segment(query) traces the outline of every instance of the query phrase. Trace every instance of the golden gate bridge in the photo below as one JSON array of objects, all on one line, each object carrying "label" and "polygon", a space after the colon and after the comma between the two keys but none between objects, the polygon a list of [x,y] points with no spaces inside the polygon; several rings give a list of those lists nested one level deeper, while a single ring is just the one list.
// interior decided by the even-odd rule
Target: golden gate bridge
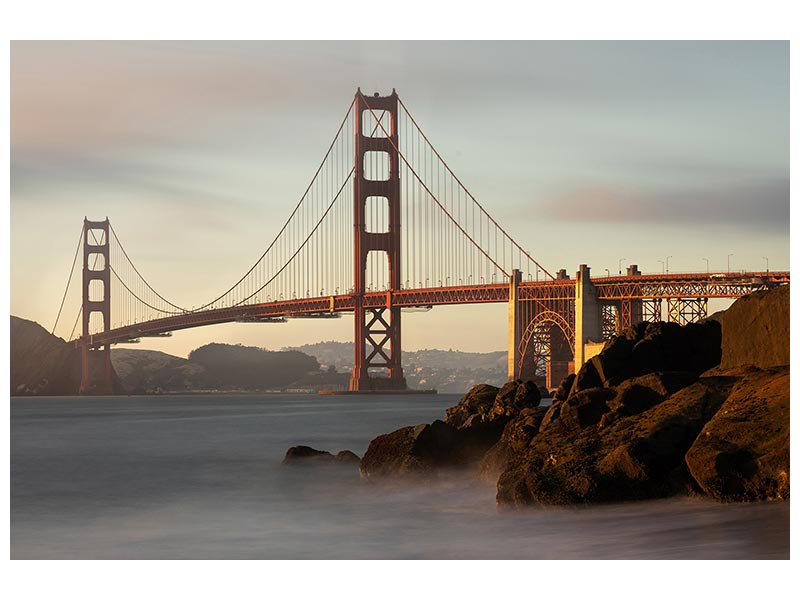
[{"label": "golden gate bridge", "polygon": [[490,215],[445,162],[394,90],[387,96],[365,96],[359,88],[312,179],[275,238],[239,280],[212,299],[191,308],[172,302],[157,291],[136,267],[107,217],[103,222],[84,219],[72,266],[53,332],[59,327],[78,259],[82,255],[81,304],[67,339],[81,349],[82,371],[81,393],[111,393],[112,386],[110,346],[184,329],[228,322],[281,322],[298,317],[335,317],[342,313],[354,313],[354,366],[350,382],[351,391],[406,390],[402,366],[401,310],[459,304],[508,303],[508,379],[539,379],[550,387],[581,366],[601,343],[635,322],[667,320],[684,324],[706,318],[709,298],[732,298],[789,281],[789,272],[699,273],[644,275],[632,264],[624,275],[593,278],[584,264],[572,279],[563,268],[553,275],[521,247]]}]

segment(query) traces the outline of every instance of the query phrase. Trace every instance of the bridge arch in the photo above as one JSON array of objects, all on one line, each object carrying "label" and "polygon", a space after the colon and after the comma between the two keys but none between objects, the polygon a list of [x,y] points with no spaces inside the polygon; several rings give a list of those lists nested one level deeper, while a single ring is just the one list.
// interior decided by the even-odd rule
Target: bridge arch
[{"label": "bridge arch", "polygon": [[[575,343],[574,326],[561,314],[552,310],[546,310],[536,314],[528,324],[520,339],[518,350],[518,369],[519,377],[524,380],[530,379],[552,387],[557,386],[561,378],[566,375],[567,362],[574,359]],[[552,372],[552,376],[548,376],[548,361],[552,366],[559,365]]]}]

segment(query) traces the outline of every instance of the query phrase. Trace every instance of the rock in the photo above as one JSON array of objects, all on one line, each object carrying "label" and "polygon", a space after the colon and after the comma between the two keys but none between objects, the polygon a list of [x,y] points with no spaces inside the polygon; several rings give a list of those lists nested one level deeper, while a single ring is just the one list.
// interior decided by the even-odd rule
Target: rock
[{"label": "rock", "polygon": [[523,451],[529,445],[531,440],[538,432],[542,419],[549,409],[545,407],[524,408],[520,414],[506,425],[498,442],[486,452],[480,464],[479,471],[482,478],[489,481],[496,482],[497,478],[507,467],[509,462],[513,456]]},{"label": "rock", "polygon": [[779,367],[765,370],[751,369],[746,377],[737,384],[718,412],[705,426],[686,454],[686,462],[690,473],[703,492],[716,499],[724,501],[743,501],[789,499],[789,367]]},{"label": "rock", "polygon": [[456,406],[448,408],[446,412],[445,422],[454,427],[460,427],[466,422],[469,417],[475,414],[483,416],[490,412],[500,388],[485,384],[480,384],[472,388]]},{"label": "rock", "polygon": [[308,446],[301,445],[290,447],[287,451],[283,460],[282,464],[296,464],[300,462],[317,461],[333,461],[335,457],[330,452],[317,450]]},{"label": "rock", "polygon": [[641,340],[636,343],[631,352],[633,374],[644,374],[657,371],[681,370],[681,364],[685,351],[683,347],[684,337],[682,327],[676,323],[656,322],[648,325]]},{"label": "rock", "polygon": [[640,413],[663,401],[669,395],[697,381],[697,376],[690,372],[668,372],[664,373],[653,373],[628,379],[615,388],[616,396],[607,402],[609,411],[601,417],[600,425],[604,427],[620,418]]},{"label": "rock", "polygon": [[522,382],[520,381],[513,381],[505,384],[497,394],[490,413],[491,416],[498,416],[513,417],[519,414],[522,409],[539,406],[541,400],[541,395],[537,386],[531,381]]},{"label": "rock", "polygon": [[722,350],[721,369],[727,369],[742,365],[753,365],[761,368],[789,365],[790,298],[789,285],[781,285],[771,290],[753,293],[738,299],[728,308],[723,317],[722,330]]},{"label": "rock", "polygon": [[690,323],[683,328],[686,337],[685,348],[685,361],[680,370],[691,371],[701,373],[719,364],[722,356],[722,326],[719,321],[711,319],[700,323]]},{"label": "rock", "polygon": [[568,396],[575,379],[576,375],[574,373],[569,375],[561,381],[559,386],[553,395],[553,403],[563,400],[565,400]]},{"label": "rock", "polygon": [[598,387],[581,391],[572,395],[561,404],[559,418],[567,429],[582,429],[599,423],[603,414],[609,410],[606,401],[615,396],[616,392],[611,389]]},{"label": "rock", "polygon": [[603,386],[608,387],[614,385],[628,377],[632,371],[631,360],[631,356],[632,350],[636,342],[621,335],[607,342],[600,354],[595,356],[590,359],[601,381]]},{"label": "rock", "polygon": [[335,459],[340,462],[347,463],[360,463],[360,457],[351,451],[348,450],[344,450],[339,452],[335,455]]},{"label": "rock", "polygon": [[603,382],[595,366],[594,362],[590,361],[583,365],[576,375],[569,393],[567,397],[584,390],[603,386]]},{"label": "rock", "polygon": [[379,436],[371,441],[367,450],[360,462],[360,472],[364,478],[374,478],[398,475],[421,474],[431,474],[436,468],[461,464],[463,458],[455,451],[456,433],[455,428],[437,419],[434,423],[401,428],[391,433]]},{"label": "rock", "polygon": [[[622,418],[602,428],[591,425],[616,392],[608,388],[583,391],[559,405],[560,415],[547,427],[547,413],[527,448],[512,458],[497,482],[497,499],[500,504],[563,504],[609,502],[662,497],[686,490],[693,484],[684,463],[684,456],[702,428],[721,406],[733,386],[740,378],[735,376],[705,377],[670,395],[663,401],[640,413]],[[553,426],[560,421],[565,427]]]},{"label": "rock", "polygon": [[551,426],[556,423],[560,423],[559,419],[561,407],[564,401],[559,400],[553,402],[547,409],[538,429],[543,430]]}]

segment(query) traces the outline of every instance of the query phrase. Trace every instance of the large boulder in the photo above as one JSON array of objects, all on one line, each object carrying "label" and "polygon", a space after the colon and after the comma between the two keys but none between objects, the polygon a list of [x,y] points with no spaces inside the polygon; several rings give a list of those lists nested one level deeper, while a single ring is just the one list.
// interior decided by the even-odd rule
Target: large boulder
[{"label": "large boulder", "polygon": [[[509,381],[501,388],[483,384],[474,387],[454,406],[447,409],[445,420],[401,429],[373,439],[360,463],[361,474],[367,478],[415,473],[429,474],[441,467],[458,467],[481,460],[488,450],[497,444],[509,422],[526,410],[538,407],[541,401],[540,391],[534,383],[519,381]],[[534,426],[538,430],[538,419]]]},{"label": "large boulder", "polygon": [[321,462],[335,461],[334,455],[329,452],[318,450],[308,446],[302,445],[290,447],[286,452],[283,460],[283,464],[288,465],[307,463],[311,461]]},{"label": "large boulder", "polygon": [[561,421],[567,429],[582,429],[599,423],[604,413],[609,411],[606,402],[615,396],[615,391],[608,388],[598,387],[584,390],[572,395],[561,405],[559,417]]},{"label": "large boulder", "polygon": [[562,380],[560,384],[554,393],[552,399],[553,403],[555,403],[566,399],[568,396],[576,377],[577,376],[573,373]]},{"label": "large boulder", "polygon": [[746,368],[746,377],[735,386],[730,395],[715,415],[705,426],[686,454],[686,462],[690,473],[705,494],[722,501],[740,501],[789,499],[789,367],[765,369]]},{"label": "large boulder", "polygon": [[752,293],[737,300],[724,313],[722,327],[722,356],[720,367],[726,369],[743,365],[753,365],[761,368],[789,365],[789,342],[790,298],[789,285],[782,285],[771,290]]},{"label": "large boulder", "polygon": [[737,377],[716,376],[704,378],[674,393],[650,408],[600,427],[598,415],[602,418],[603,406],[613,401],[616,391],[603,388],[582,392],[574,396],[580,401],[570,406],[570,399],[561,404],[558,417],[547,427],[542,424],[526,450],[509,460],[507,469],[499,477],[497,499],[500,504],[564,504],[606,502],[662,497],[688,489],[692,482],[684,463],[684,455],[703,427],[723,403],[733,385],[738,381]]},{"label": "large boulder", "polygon": [[437,468],[458,465],[463,461],[456,449],[456,429],[439,419],[430,424],[423,424],[401,428],[391,433],[379,436],[371,441],[366,452],[360,462],[360,471],[363,478],[376,478],[390,476],[416,474],[424,475],[433,473]]},{"label": "large boulder", "polygon": [[[697,375],[719,364],[721,355],[721,326],[716,320],[697,324],[689,324],[683,327],[675,323],[662,322],[650,323],[638,323],[607,342],[601,352],[585,363],[574,378],[567,397],[592,388],[601,387],[615,387],[632,378],[656,372],[680,371],[693,373]],[[560,399],[564,392],[557,392],[555,399]]]},{"label": "large boulder", "polygon": [[600,421],[600,426],[607,426],[612,422],[625,417],[640,413],[663,401],[671,394],[689,385],[697,380],[697,375],[691,372],[658,372],[628,379],[615,388],[615,396],[607,402],[609,411],[604,414]]},{"label": "large boulder", "polygon": [[344,450],[340,451],[335,455],[329,452],[315,449],[311,447],[303,445],[289,447],[282,462],[285,465],[296,465],[326,463],[333,463],[337,462],[345,464],[356,464],[361,460],[356,454],[348,450]]},{"label": "large boulder", "polygon": [[539,406],[541,401],[541,394],[539,388],[531,381],[510,381],[503,386],[497,394],[489,415],[495,416],[510,417],[518,415],[520,411],[526,408],[533,408]]},{"label": "large boulder", "polygon": [[538,431],[543,418],[549,409],[545,407],[538,406],[524,409],[517,416],[506,425],[498,442],[494,445],[484,454],[479,467],[479,471],[482,478],[488,481],[495,482],[500,474],[507,468],[509,463],[514,456],[524,451]]},{"label": "large boulder", "polygon": [[457,428],[463,426],[468,419],[474,415],[485,416],[490,412],[494,404],[496,398],[501,389],[487,384],[480,384],[470,389],[457,405],[446,410],[445,422],[450,425]]}]

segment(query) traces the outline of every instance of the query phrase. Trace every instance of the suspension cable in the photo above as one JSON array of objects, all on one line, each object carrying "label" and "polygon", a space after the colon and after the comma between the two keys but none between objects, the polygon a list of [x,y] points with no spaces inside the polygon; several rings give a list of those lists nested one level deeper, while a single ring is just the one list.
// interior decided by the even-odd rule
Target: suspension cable
[{"label": "suspension cable", "polygon": [[305,246],[324,220],[340,196],[349,181],[355,170],[355,165],[350,171],[341,187],[325,211],[316,224],[293,254],[275,274],[258,289],[249,296],[232,305],[233,306],[240,306],[245,302],[259,293],[264,289],[282,273]]},{"label": "suspension cable", "polygon": [[403,108],[405,112],[437,157],[442,163],[451,175],[464,190],[478,207],[499,230],[528,258],[547,275],[552,279],[556,278],[540,264],[509,235],[506,232],[483,207],[461,181],[438,152],[422,130],[400,98],[398,96],[398,102]]},{"label": "suspension cable", "polygon": [[[184,312],[189,312],[188,310],[169,301],[157,292],[140,273],[133,262],[128,255],[123,246],[111,223],[109,221],[109,227],[114,236],[114,238],[123,254],[133,269],[148,289],[154,293],[159,298],[172,307]],[[113,273],[117,275],[113,268],[113,265],[109,265]],[[178,313],[169,313],[173,315]],[[118,279],[122,282],[118,275]]]},{"label": "suspension cable", "polygon": [[206,308],[214,304],[223,298],[236,288],[257,266],[274,246],[289,224],[299,209],[312,187],[318,175],[321,171],[349,117],[355,103],[355,97],[350,105],[344,118],[333,140],[307,188],[287,220],[272,242],[255,263],[238,281],[225,292],[212,301],[199,307],[192,312]]},{"label": "suspension cable", "polygon": [[58,324],[67,296],[70,285],[81,246],[82,239],[84,234],[84,228],[82,227],[74,257],[68,280],[55,322],[51,331],[51,335],[53,335]]},{"label": "suspension cable", "polygon": [[[472,241],[475,245],[494,266],[498,268],[507,278],[509,275],[485,250],[475,243],[469,235],[463,228],[448,212],[441,203],[422,180],[391,138],[391,137],[382,125],[379,122],[378,124],[391,144],[403,160],[419,182],[433,199],[440,208],[464,235]],[[378,121],[373,110],[369,105],[365,96],[361,94],[362,99],[372,115],[374,120]]]}]

